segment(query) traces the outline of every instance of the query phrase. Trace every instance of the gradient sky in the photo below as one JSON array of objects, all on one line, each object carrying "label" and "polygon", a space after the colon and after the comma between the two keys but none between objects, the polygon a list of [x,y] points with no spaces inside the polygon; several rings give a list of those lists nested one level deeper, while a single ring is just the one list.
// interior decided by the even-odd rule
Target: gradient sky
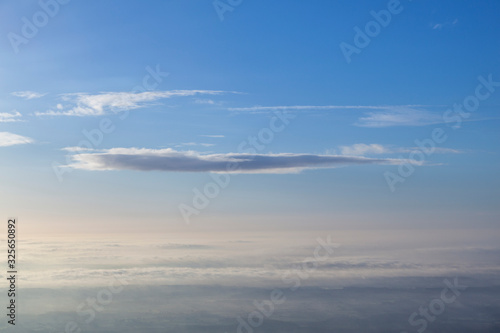
[{"label": "gradient sky", "polygon": [[[38,1],[2,1],[0,29],[0,130],[1,182],[0,205],[5,215],[20,217],[26,232],[135,232],[139,226],[142,232],[189,228],[245,230],[339,228],[497,228],[499,217],[499,123],[500,87],[495,87],[458,129],[442,119],[447,110],[475,93],[481,77],[500,82],[499,1],[401,1],[398,14],[393,14],[389,24],[347,62],[340,48],[341,43],[354,44],[355,28],[374,20],[371,11],[387,10],[387,1],[245,1],[224,13],[222,21],[211,1],[72,1],[60,6],[36,34],[13,48],[13,34],[23,38],[23,26],[42,10]],[[237,147],[269,126],[277,110],[295,118],[251,159],[250,174],[231,174],[231,181],[187,226],[179,211],[179,204],[192,205],[193,189],[202,189],[212,181],[213,162],[248,157]],[[384,175],[388,172],[398,175],[398,168],[416,147],[415,140],[429,139],[436,128],[441,128],[448,138],[391,192]],[[104,118],[114,128],[87,151],[70,151],[86,139],[83,132],[98,129]],[[63,166],[69,163],[60,181],[54,171],[54,164]],[[159,81],[144,78],[157,68],[162,74]],[[129,154],[113,165],[117,152]],[[284,163],[291,168],[275,169]],[[192,172],[202,164],[207,168]]]}]

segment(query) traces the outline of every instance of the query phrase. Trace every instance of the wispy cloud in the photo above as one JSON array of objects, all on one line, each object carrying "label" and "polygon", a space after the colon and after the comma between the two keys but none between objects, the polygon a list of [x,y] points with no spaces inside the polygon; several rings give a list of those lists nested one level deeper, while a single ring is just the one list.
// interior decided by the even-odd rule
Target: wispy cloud
[{"label": "wispy cloud", "polygon": [[375,128],[380,127],[405,126],[422,126],[440,123],[443,121],[441,115],[427,111],[409,107],[394,107],[388,108],[386,107],[384,111],[374,112],[368,112],[365,116],[361,117],[355,125],[362,127],[371,127]]},{"label": "wispy cloud", "polygon": [[32,143],[35,141],[34,140],[28,137],[23,136],[15,134],[8,132],[0,132],[0,147],[13,146],[13,145],[26,144]]},{"label": "wispy cloud", "polygon": [[263,106],[241,107],[236,107],[228,108],[229,111],[262,112],[281,111],[285,111],[289,110],[298,111],[324,110],[332,110],[355,109],[383,109],[386,107],[376,106],[370,106],[348,105],[293,105],[291,106]]},{"label": "wispy cloud", "polygon": [[131,110],[145,107],[149,103],[164,99],[176,97],[182,97],[200,95],[215,95],[224,93],[223,91],[203,90],[172,90],[170,91],[150,91],[137,93],[127,92],[109,92],[94,94],[79,93],[62,95],[62,100],[70,104],[66,106],[58,104],[55,110],[49,110],[45,112],[36,112],[35,115],[42,116],[97,116],[109,113]]},{"label": "wispy cloud", "polygon": [[18,92],[12,92],[11,94],[14,96],[27,99],[33,99],[40,98],[46,95],[45,93],[41,93],[30,91],[20,91]]},{"label": "wispy cloud", "polygon": [[213,105],[219,105],[220,103],[215,101],[211,99],[196,99],[195,98],[194,103],[198,104]]},{"label": "wispy cloud", "polygon": [[238,173],[296,173],[306,169],[325,168],[331,168],[350,165],[397,164],[403,163],[400,159],[378,158],[372,158],[349,156],[305,154],[293,154],[289,153],[275,154],[244,154],[238,153],[216,154],[204,154],[194,151],[177,151],[169,148],[165,149],[115,148],[91,153],[80,153],[71,156],[73,163],[69,167],[88,170],[122,170],[188,172],[226,172],[229,164],[237,165],[237,169],[231,172]]},{"label": "wispy cloud", "polygon": [[[340,151],[342,155],[357,156],[371,155],[386,154],[405,153],[409,153],[415,150],[422,149],[418,147],[398,147],[390,146],[379,144],[369,144],[359,143],[348,146],[340,146]],[[455,149],[439,147],[435,147],[432,153],[443,154],[458,154],[463,152],[463,151]]]},{"label": "wispy cloud", "polygon": [[351,155],[360,156],[374,154],[382,154],[386,153],[391,152],[388,148],[382,145],[378,144],[353,144],[355,145],[347,146],[341,146],[340,149],[342,155]]},{"label": "wispy cloud", "polygon": [[228,108],[229,111],[256,113],[265,113],[275,111],[300,111],[343,110],[352,110],[367,111],[354,125],[361,127],[379,127],[402,126],[423,126],[442,122],[441,116],[419,108],[428,107],[430,105],[419,105],[416,104],[412,105],[303,105],[281,106],[264,106],[238,107]]},{"label": "wispy cloud", "polygon": [[21,120],[19,118],[23,116],[16,110],[11,111],[13,112],[7,113],[0,113],[0,123],[3,122],[16,122]]},{"label": "wispy cloud", "polygon": [[[434,153],[443,154],[459,154],[464,152],[465,151],[455,149],[439,147],[435,147],[434,149]],[[415,147],[411,150],[418,149],[422,149],[420,148]]]},{"label": "wispy cloud", "polygon": [[215,144],[209,143],[205,143],[189,142],[185,142],[187,143],[182,143],[175,145],[175,147],[190,146],[197,146],[210,147],[215,146]]},{"label": "wispy cloud", "polygon": [[458,19],[454,19],[453,21],[449,21],[441,23],[431,24],[432,29],[436,30],[437,29],[441,30],[442,29],[447,27],[451,27],[457,24],[458,23]]},{"label": "wispy cloud", "polygon": [[77,146],[74,146],[70,147],[66,147],[61,149],[62,151],[73,152],[80,152],[89,151],[93,151],[93,149],[91,148],[81,147]]},{"label": "wispy cloud", "polygon": [[216,138],[223,138],[226,136],[222,135],[200,135],[201,137]]},{"label": "wispy cloud", "polygon": [[263,106],[241,107],[236,107],[228,108],[229,111],[237,111],[256,112],[287,111],[287,110],[294,111],[303,111],[326,110],[371,110],[369,109],[378,110],[384,110],[396,108],[403,108],[420,107],[425,105],[397,105],[393,106],[373,105],[293,105],[289,106]]}]

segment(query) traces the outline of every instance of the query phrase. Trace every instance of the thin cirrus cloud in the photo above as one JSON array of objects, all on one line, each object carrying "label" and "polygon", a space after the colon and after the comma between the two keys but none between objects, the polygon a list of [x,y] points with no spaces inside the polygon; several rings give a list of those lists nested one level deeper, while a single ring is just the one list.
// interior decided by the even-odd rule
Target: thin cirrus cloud
[{"label": "thin cirrus cloud", "polygon": [[211,99],[196,99],[195,98],[194,103],[198,104],[215,105],[219,104],[219,103]]},{"label": "thin cirrus cloud", "polygon": [[33,143],[35,141],[34,140],[28,137],[23,136],[15,134],[8,132],[0,132],[0,147],[3,147],[16,145]]},{"label": "thin cirrus cloud", "polygon": [[387,107],[379,106],[373,106],[351,105],[292,105],[288,106],[263,106],[241,107],[234,107],[228,108],[229,111],[242,112],[259,113],[263,113],[275,111],[300,111],[335,110],[363,109],[384,109]]},{"label": "thin cirrus cloud", "polygon": [[237,153],[215,154],[204,154],[194,151],[177,151],[170,148],[164,149],[122,148],[114,148],[106,150],[83,153],[78,153],[71,156],[73,162],[67,166],[71,168],[89,170],[127,170],[150,171],[185,172],[225,172],[229,171],[235,173],[297,173],[306,169],[329,168],[352,165],[388,165],[401,164],[403,160],[387,158],[371,158],[355,156],[300,154],[283,153],[279,154],[249,154]]},{"label": "thin cirrus cloud", "polygon": [[[409,153],[415,150],[422,150],[418,147],[398,147],[388,146],[380,144],[366,144],[360,143],[347,146],[340,146],[340,151],[342,155],[355,156],[386,154],[405,153]],[[463,151],[455,149],[440,147],[435,147],[432,149],[432,153],[443,154],[458,154],[463,152]]]},{"label": "thin cirrus cloud", "polygon": [[186,143],[182,143],[175,145],[175,147],[192,146],[196,146],[211,147],[216,145],[211,143],[206,143],[188,142],[184,142]]},{"label": "thin cirrus cloud", "polygon": [[361,127],[373,127],[410,126],[422,126],[439,123],[443,121],[439,115],[419,108],[426,107],[430,105],[322,105],[293,105],[291,106],[264,106],[238,107],[228,108],[229,111],[256,113],[265,113],[275,111],[299,111],[346,110],[371,110],[360,117],[354,125]]},{"label": "thin cirrus cloud", "polygon": [[350,155],[361,156],[366,155],[377,154],[392,153],[392,150],[385,146],[378,144],[356,144],[349,146],[341,146],[340,151],[342,155]]},{"label": "thin cirrus cloud", "polygon": [[398,108],[403,108],[422,107],[426,105],[396,105],[392,106],[382,105],[293,105],[285,106],[281,106],[263,106],[241,107],[232,107],[227,109],[230,111],[242,111],[258,113],[262,112],[279,111],[303,111],[326,110],[388,110]]},{"label": "thin cirrus cloud", "polygon": [[33,99],[40,98],[46,95],[45,93],[41,93],[30,91],[19,91],[17,92],[12,92],[11,95],[22,98],[28,99]]},{"label": "thin cirrus cloud", "polygon": [[435,29],[441,30],[441,29],[455,26],[458,22],[458,19],[453,20],[455,21],[449,21],[442,23],[431,24],[433,30],[437,30]]},{"label": "thin cirrus cloud", "polygon": [[77,93],[71,94],[66,94],[62,95],[62,100],[70,105],[65,106],[58,104],[55,110],[50,110],[43,112],[34,112],[38,116],[97,116],[111,113],[131,110],[145,107],[149,103],[164,99],[176,97],[183,97],[199,95],[216,95],[224,93],[224,91],[204,90],[172,90],[170,91],[163,91],[129,92],[108,92],[96,94]]},{"label": "thin cirrus cloud", "polygon": [[0,123],[3,122],[13,122],[22,121],[19,119],[23,116],[17,110],[13,110],[13,111],[9,113],[9,112],[0,113]]},{"label": "thin cirrus cloud", "polygon": [[443,122],[441,115],[436,114],[431,112],[410,107],[390,107],[392,108],[387,108],[383,111],[369,112],[364,116],[359,118],[357,123],[354,125],[361,127],[368,127],[375,128],[399,126],[423,126],[441,123]]}]

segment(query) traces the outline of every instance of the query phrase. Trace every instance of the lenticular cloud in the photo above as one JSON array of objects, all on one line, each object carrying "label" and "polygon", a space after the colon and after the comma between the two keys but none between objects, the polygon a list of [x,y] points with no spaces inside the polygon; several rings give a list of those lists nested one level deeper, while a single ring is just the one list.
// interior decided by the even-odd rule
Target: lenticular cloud
[{"label": "lenticular cloud", "polygon": [[341,166],[354,165],[401,164],[401,160],[384,158],[371,158],[356,156],[301,154],[284,153],[280,154],[249,154],[237,153],[215,154],[203,154],[193,151],[178,151],[171,149],[112,148],[108,150],[86,153],[77,153],[71,156],[73,162],[69,166],[76,169],[93,170],[127,170],[150,171],[185,172],[222,172],[245,173],[295,173],[306,169],[325,168],[332,168]]}]

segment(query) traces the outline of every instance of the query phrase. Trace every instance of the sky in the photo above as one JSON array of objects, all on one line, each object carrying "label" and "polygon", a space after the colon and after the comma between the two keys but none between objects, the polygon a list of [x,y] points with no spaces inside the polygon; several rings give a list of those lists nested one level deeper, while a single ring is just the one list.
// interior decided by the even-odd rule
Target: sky
[{"label": "sky", "polygon": [[[488,332],[498,328],[498,301],[484,296],[498,293],[499,178],[500,32],[500,1],[365,0],[307,1],[184,0],[152,1],[0,0],[0,206],[4,220],[15,216],[19,222],[19,235],[25,254],[26,319],[24,329],[64,330],[64,324],[76,318],[83,331],[119,331],[147,329],[155,332],[166,327],[176,332],[238,332],[239,318],[252,311],[252,300],[267,298],[274,288],[288,288],[290,280],[281,278],[288,267],[307,263],[315,248],[329,236],[341,251],[298,280],[305,286],[259,329],[305,332],[327,332],[336,323],[339,332],[365,331],[373,324],[373,332],[411,331],[407,318],[414,309],[438,296],[445,279],[465,281],[471,292],[433,325],[438,331]],[[102,310],[109,314],[83,324],[77,308],[88,296],[102,291],[112,275],[131,280],[122,300]],[[389,321],[367,300],[372,297],[401,317]],[[301,315],[301,299],[319,310],[308,318]],[[159,297],[187,297],[179,310]],[[58,289],[57,302],[45,301],[52,290]],[[125,314],[132,319],[128,328],[122,327]],[[132,306],[140,294],[145,295],[137,309]],[[185,321],[194,320],[198,326],[186,329]],[[475,326],[484,317],[485,325]]]}]

